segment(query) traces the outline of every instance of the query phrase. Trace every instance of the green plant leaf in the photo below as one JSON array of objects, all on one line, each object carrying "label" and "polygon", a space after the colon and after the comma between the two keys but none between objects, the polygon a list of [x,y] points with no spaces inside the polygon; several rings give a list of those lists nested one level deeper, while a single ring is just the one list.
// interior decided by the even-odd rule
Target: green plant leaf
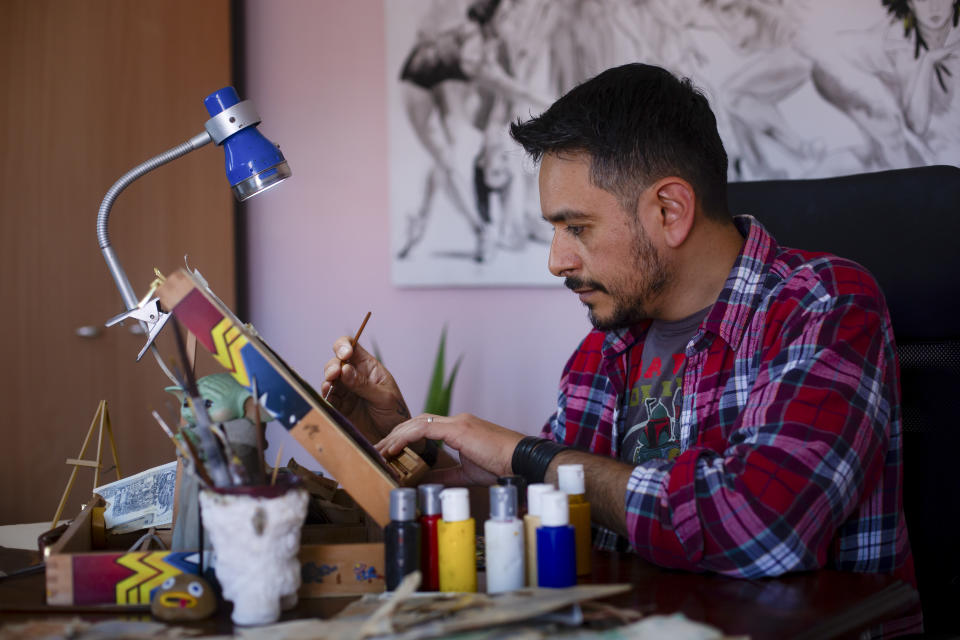
[{"label": "green plant leaf", "polygon": [[449,377],[440,395],[439,407],[443,409],[443,415],[449,415],[450,411],[451,400],[453,387],[463,356],[461,355],[454,364]]},{"label": "green plant leaf", "polygon": [[425,405],[424,412],[439,415],[447,415],[442,410],[442,399],[444,383],[446,327],[446,324],[442,330],[438,348],[430,381]]},{"label": "green plant leaf", "polygon": [[446,333],[446,326],[444,326],[441,334],[427,395],[424,412],[444,416],[449,415],[451,403],[452,392],[455,380],[462,361],[463,356],[459,356],[447,378],[445,369]]}]

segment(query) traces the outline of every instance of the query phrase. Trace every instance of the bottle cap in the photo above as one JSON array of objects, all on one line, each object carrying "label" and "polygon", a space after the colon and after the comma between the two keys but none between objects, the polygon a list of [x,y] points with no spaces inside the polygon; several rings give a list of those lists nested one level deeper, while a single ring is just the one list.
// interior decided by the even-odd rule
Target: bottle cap
[{"label": "bottle cap", "polygon": [[518,512],[522,511],[525,507],[526,487],[526,480],[522,476],[514,475],[498,477],[497,484],[503,486],[515,486],[517,494],[517,504]]},{"label": "bottle cap", "polygon": [[470,518],[469,495],[467,488],[447,488],[440,492],[440,498],[442,509],[442,520],[449,522],[457,522],[466,520]]},{"label": "bottle cap", "polygon": [[413,521],[416,517],[416,512],[417,492],[412,488],[397,488],[390,491],[390,517],[392,521]]},{"label": "bottle cap", "polygon": [[444,487],[442,484],[423,484],[418,487],[420,506],[422,515],[427,516],[438,515],[441,511],[440,498],[440,494]]},{"label": "bottle cap", "polygon": [[492,486],[489,488],[490,494],[490,518],[494,520],[511,520],[516,518],[517,512],[517,490],[515,486],[508,485],[506,486]]},{"label": "bottle cap", "polygon": [[552,527],[563,526],[569,524],[569,513],[568,498],[566,493],[559,491],[552,491],[546,493],[541,496],[542,505],[541,526]]},{"label": "bottle cap", "polygon": [[558,478],[558,486],[559,490],[569,495],[582,495],[585,491],[584,472],[582,464],[563,464],[557,466]]},{"label": "bottle cap", "polygon": [[552,484],[542,483],[536,483],[528,486],[527,491],[527,498],[528,514],[535,516],[542,516],[542,509],[541,498],[545,493],[556,490]]}]

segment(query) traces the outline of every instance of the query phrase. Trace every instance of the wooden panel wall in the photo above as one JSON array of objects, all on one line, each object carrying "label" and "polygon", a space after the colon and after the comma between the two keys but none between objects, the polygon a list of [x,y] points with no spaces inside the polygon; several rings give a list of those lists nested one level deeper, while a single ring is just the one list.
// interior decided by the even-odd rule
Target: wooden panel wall
[{"label": "wooden panel wall", "polygon": [[[174,459],[173,448],[148,414],[153,407],[171,419],[176,407],[162,388],[168,383],[151,357],[134,362],[144,338],[121,328],[102,329],[103,322],[124,309],[96,242],[96,220],[99,203],[112,183],[133,166],[200,133],[207,116],[201,99],[231,82],[230,3],[226,0],[135,2],[123,0],[6,0],[0,28],[0,64],[4,87],[0,105],[0,312],[0,457],[0,524],[50,520],[70,472],[64,459],[76,456],[99,399],[107,399],[125,475]],[[230,306],[235,290],[234,204],[224,176],[222,151],[210,145],[140,179],[118,197],[111,216],[110,238],[138,295],[146,293],[155,266],[167,272],[182,264],[185,253]],[[92,471],[83,469],[65,514],[74,515],[90,497]],[[75,331],[84,325],[102,328],[99,338],[81,338]]]}]

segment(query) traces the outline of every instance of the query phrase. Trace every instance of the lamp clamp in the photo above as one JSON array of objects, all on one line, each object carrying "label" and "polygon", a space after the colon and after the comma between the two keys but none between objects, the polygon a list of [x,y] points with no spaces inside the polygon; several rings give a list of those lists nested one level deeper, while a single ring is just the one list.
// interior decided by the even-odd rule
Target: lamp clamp
[{"label": "lamp clamp", "polygon": [[143,304],[115,316],[106,322],[105,326],[109,327],[129,319],[133,319],[145,324],[148,330],[147,340],[137,357],[138,362],[154,342],[170,316],[170,312],[162,311],[158,298],[154,297]]}]

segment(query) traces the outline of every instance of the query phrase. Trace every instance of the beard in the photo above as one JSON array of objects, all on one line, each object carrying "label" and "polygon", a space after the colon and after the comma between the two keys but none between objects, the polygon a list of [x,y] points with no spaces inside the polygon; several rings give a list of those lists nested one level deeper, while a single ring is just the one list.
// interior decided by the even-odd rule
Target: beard
[{"label": "beard", "polygon": [[564,285],[573,290],[588,288],[605,293],[612,298],[613,308],[608,316],[602,317],[597,314],[592,304],[586,303],[589,320],[597,330],[607,331],[625,328],[651,318],[650,302],[663,291],[670,279],[667,264],[642,230],[637,229],[635,236],[636,240],[632,271],[628,274],[615,279],[606,285],[594,280],[585,279],[572,276],[565,278]]}]

